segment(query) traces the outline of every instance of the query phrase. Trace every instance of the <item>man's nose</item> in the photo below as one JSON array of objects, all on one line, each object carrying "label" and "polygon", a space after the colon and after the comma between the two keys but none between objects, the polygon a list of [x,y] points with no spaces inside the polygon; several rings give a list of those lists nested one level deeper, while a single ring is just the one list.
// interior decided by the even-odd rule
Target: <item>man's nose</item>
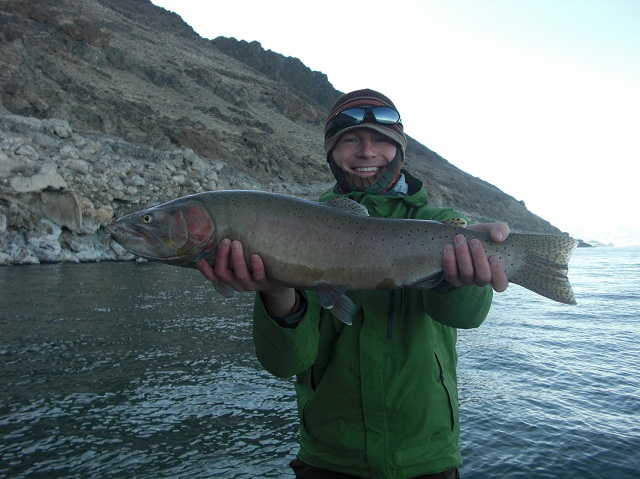
[{"label": "man's nose", "polygon": [[371,139],[365,138],[360,142],[359,154],[364,157],[368,157],[375,156],[377,152],[376,153],[375,145]]}]

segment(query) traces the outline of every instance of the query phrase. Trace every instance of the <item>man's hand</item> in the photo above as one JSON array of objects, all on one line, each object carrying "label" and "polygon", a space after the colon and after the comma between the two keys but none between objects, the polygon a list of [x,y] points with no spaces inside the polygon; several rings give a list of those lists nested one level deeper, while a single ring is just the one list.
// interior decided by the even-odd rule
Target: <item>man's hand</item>
[{"label": "man's hand", "polygon": [[236,291],[256,291],[260,292],[265,305],[272,315],[276,317],[284,317],[291,313],[296,301],[295,290],[270,281],[267,276],[262,258],[256,254],[250,256],[249,265],[245,259],[243,245],[238,241],[232,241],[224,238],[217,247],[216,254],[212,265],[205,260],[201,260],[196,263],[198,269],[206,279],[212,282],[221,282],[227,284]]},{"label": "man's hand", "polygon": [[[501,262],[497,257],[488,257],[479,239],[473,239],[468,243],[464,235],[457,235],[454,240],[454,245],[446,245],[443,256],[444,279],[454,287],[474,285],[481,286],[491,284],[495,291],[500,292],[507,290],[509,282]],[[504,223],[486,223],[468,226],[468,229],[490,233],[492,241],[503,242],[508,236],[510,231],[508,226]]]}]

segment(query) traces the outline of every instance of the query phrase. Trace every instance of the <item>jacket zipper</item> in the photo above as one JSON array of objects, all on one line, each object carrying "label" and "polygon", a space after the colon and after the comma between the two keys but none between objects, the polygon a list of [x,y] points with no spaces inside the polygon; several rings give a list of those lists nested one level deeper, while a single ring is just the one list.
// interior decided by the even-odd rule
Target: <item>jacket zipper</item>
[{"label": "jacket zipper", "polygon": [[390,290],[390,296],[388,309],[387,320],[387,339],[392,342],[393,339],[393,323],[395,307],[395,296],[396,290]]}]

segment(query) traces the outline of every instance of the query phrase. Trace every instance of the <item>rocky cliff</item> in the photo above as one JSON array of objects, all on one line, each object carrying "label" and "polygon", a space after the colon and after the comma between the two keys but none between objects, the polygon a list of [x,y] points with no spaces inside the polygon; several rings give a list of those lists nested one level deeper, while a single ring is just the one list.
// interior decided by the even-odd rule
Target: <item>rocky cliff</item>
[{"label": "rocky cliff", "polygon": [[[263,50],[259,43],[247,43],[225,38],[204,40],[177,16],[144,0],[74,0],[48,1],[0,0],[0,264],[128,259],[132,258],[110,240],[105,228],[119,215],[179,196],[210,189],[262,189],[313,198],[331,184],[322,149],[322,122],[330,104],[339,96],[324,74],[307,69],[301,61]],[[505,220],[516,230],[558,233],[556,228],[528,211],[524,205],[493,186],[463,172],[416,141],[410,140],[406,166],[426,182],[433,204],[454,206],[476,221]]]}]

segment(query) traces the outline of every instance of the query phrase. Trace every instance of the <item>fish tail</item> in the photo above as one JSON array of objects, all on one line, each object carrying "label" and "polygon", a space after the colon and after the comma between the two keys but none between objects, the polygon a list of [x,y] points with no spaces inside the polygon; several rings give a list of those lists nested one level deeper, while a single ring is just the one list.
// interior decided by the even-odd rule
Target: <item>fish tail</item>
[{"label": "fish tail", "polygon": [[574,239],[567,236],[528,234],[518,234],[512,233],[508,238],[514,240],[524,251],[522,262],[513,273],[507,272],[510,281],[524,287],[545,297],[561,303],[573,305],[577,304],[568,276],[569,262],[577,243]]}]

